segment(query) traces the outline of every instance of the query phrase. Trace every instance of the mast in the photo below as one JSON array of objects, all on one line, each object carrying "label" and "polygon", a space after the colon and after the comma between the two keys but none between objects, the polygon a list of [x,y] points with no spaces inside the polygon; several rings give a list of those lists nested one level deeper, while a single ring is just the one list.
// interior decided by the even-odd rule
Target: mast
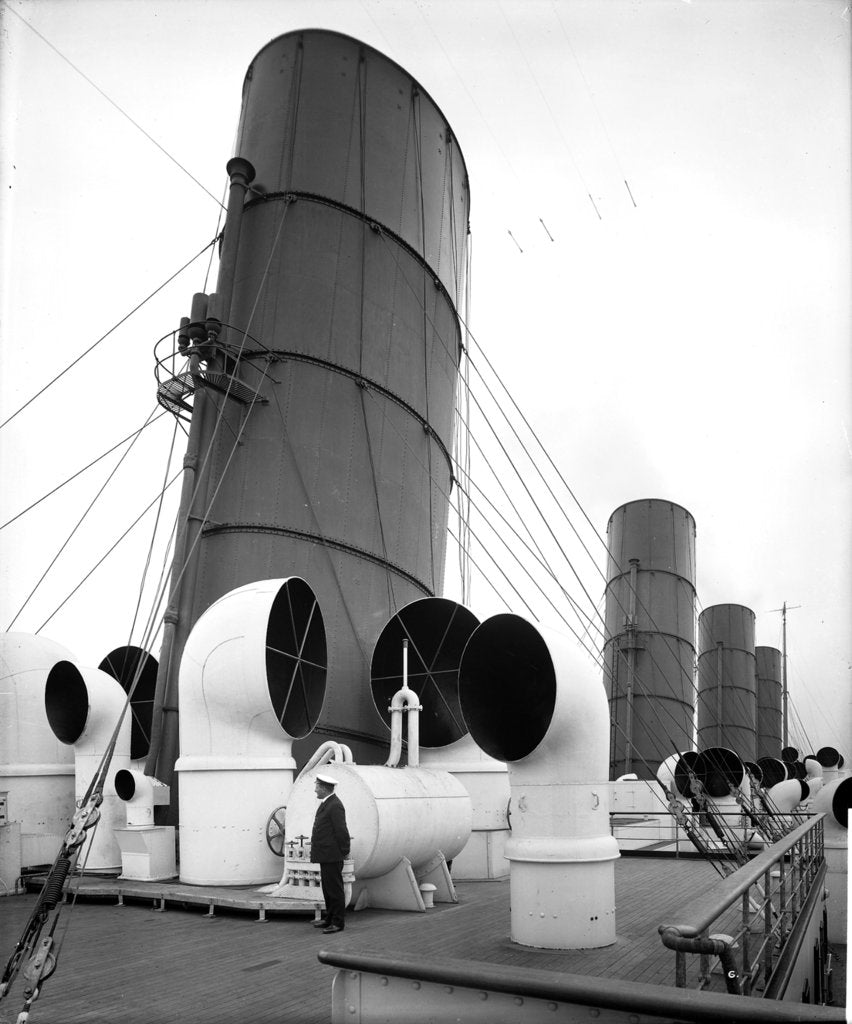
[{"label": "mast", "polygon": [[788,606],[785,600],[781,607],[770,611],[782,613],[782,739],[782,749],[789,745],[788,712],[788,688],[787,665],[787,611],[801,607],[800,605],[794,606]]}]

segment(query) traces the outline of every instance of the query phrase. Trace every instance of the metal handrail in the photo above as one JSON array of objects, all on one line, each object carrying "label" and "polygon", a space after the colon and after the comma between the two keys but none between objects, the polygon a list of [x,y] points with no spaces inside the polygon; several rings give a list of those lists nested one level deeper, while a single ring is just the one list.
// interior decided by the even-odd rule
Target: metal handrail
[{"label": "metal handrail", "polygon": [[[685,908],[683,923],[666,923],[658,926],[663,944],[676,952],[676,986],[686,987],[686,954],[700,955],[699,989],[710,985],[709,954],[718,954],[723,965],[728,991],[749,995],[758,977],[762,972],[764,988],[779,982],[772,974],[783,960],[789,939],[793,946],[802,938],[798,923],[813,912],[817,895],[825,875],[823,847],[823,813],[798,826],[788,835],[723,880],[710,895],[699,898]],[[734,933],[710,935],[708,930],[714,925]],[[732,956],[735,949],[740,950],[739,965]],[[777,872],[778,884],[773,887],[773,872]],[[739,913],[739,924],[731,921]]]},{"label": "metal handrail", "polygon": [[[387,978],[394,977],[419,982],[407,992],[408,1019],[429,1019],[435,1021],[457,1021],[459,1016],[454,987],[485,993],[503,993],[521,999],[529,998],[551,1001],[550,1010],[556,1010],[559,1003],[590,1008],[595,1017],[603,1010],[614,1010],[622,1020],[628,1014],[703,1024],[778,1024],[809,1021],[842,1022],[845,1016],[843,1008],[752,999],[721,993],[699,993],[639,982],[524,967],[441,958],[407,956],[396,953],[373,951],[353,952],[323,950],[318,953],[319,962],[337,968],[342,982],[353,981],[352,995],[341,1002],[341,1014],[332,1016],[333,1023],[358,1018],[349,1015],[363,1010],[365,1018],[372,1011],[388,1012]],[[358,979],[376,977],[379,985],[375,992]],[[519,1010],[517,1020],[524,1019]]]},{"label": "metal handrail", "polygon": [[683,910],[685,923],[660,924],[660,932],[667,928],[675,928],[679,934],[686,936],[697,936],[701,934],[753,885],[758,882],[809,832],[825,818],[825,814],[818,814],[799,826],[777,843],[752,859],[745,865],[719,883],[714,889],[713,894],[697,898]]}]

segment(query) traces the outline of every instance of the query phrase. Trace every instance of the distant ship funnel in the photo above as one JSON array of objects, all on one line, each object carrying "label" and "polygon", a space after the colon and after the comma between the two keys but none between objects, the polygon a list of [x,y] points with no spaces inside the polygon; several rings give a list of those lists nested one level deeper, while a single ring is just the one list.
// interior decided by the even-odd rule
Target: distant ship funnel
[{"label": "distant ship funnel", "polygon": [[756,758],[775,757],[783,744],[782,683],[782,655],[780,650],[771,647],[757,646],[755,650],[755,658],[757,693],[757,715]]},{"label": "distant ship funnel", "polygon": [[595,667],[570,640],[510,613],[487,618],[471,636],[461,660],[459,692],[462,711],[475,741],[489,755],[509,765],[512,835],[505,848],[510,865],[511,909],[511,938],[524,945],[553,949],[601,947],[615,942],[614,860],[619,856],[617,844],[610,831],[607,745],[609,716],[606,696]]},{"label": "distant ship funnel", "polygon": [[699,616],[698,693],[697,706],[698,748],[724,747],[733,750],[744,760],[757,760],[756,711],[757,707],[755,649],[755,616],[752,610],[740,605],[721,604],[705,608]]},{"label": "distant ship funnel", "polygon": [[669,501],[652,499],[629,502],[614,511],[607,526],[608,552],[605,619],[606,625],[604,684],[609,701],[611,719],[610,778],[634,772],[642,779],[653,779],[655,766],[666,759],[673,749],[684,750],[693,747],[693,680],[695,649],[694,609],[695,599],[695,522],[689,511]]}]

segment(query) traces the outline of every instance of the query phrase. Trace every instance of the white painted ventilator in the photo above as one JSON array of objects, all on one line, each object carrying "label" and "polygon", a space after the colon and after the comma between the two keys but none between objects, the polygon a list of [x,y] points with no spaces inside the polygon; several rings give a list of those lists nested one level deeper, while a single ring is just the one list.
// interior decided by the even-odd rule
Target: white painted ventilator
[{"label": "white painted ventilator", "polygon": [[510,865],[511,938],[520,944],[551,949],[595,948],[615,943],[614,861],[620,856],[610,829],[608,767],[609,743],[609,708],[597,665],[572,641],[515,615],[505,614],[486,619],[473,633],[462,656],[459,690],[462,713],[475,741],[489,755],[509,764],[512,835],[505,848]]},{"label": "white painted ventilator", "polygon": [[809,809],[813,813],[825,813],[824,823],[824,847],[827,873],[826,884],[829,905],[828,922],[828,941],[842,943],[847,943],[848,885],[848,823],[849,809],[852,804],[852,779],[842,778],[826,783],[814,798]]},{"label": "white painted ventilator", "polygon": [[229,592],[208,608],[193,627],[182,655],[179,692],[180,756],[175,767],[179,777],[180,838],[180,881],[204,885],[238,885],[270,883],[280,876],[280,862],[268,846],[264,832],[270,809],[287,800],[296,767],[292,754],[292,741],[310,734],[320,712],[325,689],[326,642],[321,613],[311,588],[298,577],[254,582]]},{"label": "white painted ventilator", "polygon": [[23,868],[51,863],[71,823],[75,808],[74,752],[66,743],[61,742],[49,725],[45,709],[45,686],[49,671],[60,661],[74,661],[74,656],[66,648],[41,636],[15,632],[0,634],[0,792],[7,793],[5,835],[7,855],[18,866],[13,878],[19,877]]},{"label": "white painted ventilator", "polygon": [[113,677],[96,668],[79,668],[68,661],[59,661],[48,673],[45,688],[45,707],[48,721],[59,741],[73,746],[75,762],[75,794],[79,803],[96,774],[118,724],[121,721],[103,791],[103,797],[97,826],[91,829],[78,857],[78,864],[84,871],[118,874],[121,868],[121,853],[113,831],[123,826],[125,819],[124,807],[115,790],[114,781],[115,771],[130,768],[130,741],[131,723],[125,691]]},{"label": "white painted ventilator", "polygon": [[176,877],[175,826],[159,826],[154,824],[154,807],[168,806],[170,787],[138,771],[122,769],[115,773],[114,784],[117,794],[125,803],[127,827],[115,829],[115,837],[121,851],[122,863],[121,878],[151,882]]},{"label": "white painted ventilator", "polygon": [[[310,837],[318,803],[314,788],[317,769],[339,780],[335,789],[344,806],[352,842],[350,860],[344,866],[347,897],[358,910],[368,906],[385,909],[425,911],[427,902],[456,902],[456,896],[448,864],[467,843],[471,829],[471,800],[465,788],[448,772],[418,767],[417,719],[420,709],[417,695],[405,684],[390,703],[394,713],[390,756],[387,765],[360,766],[352,762],[348,749],[330,743],[319,749],[295,782],[287,804],[285,835],[286,861],[281,883],[271,893],[287,898],[322,902],[318,865],[310,862]],[[408,767],[398,767],[402,746],[402,716],[408,716]]]}]

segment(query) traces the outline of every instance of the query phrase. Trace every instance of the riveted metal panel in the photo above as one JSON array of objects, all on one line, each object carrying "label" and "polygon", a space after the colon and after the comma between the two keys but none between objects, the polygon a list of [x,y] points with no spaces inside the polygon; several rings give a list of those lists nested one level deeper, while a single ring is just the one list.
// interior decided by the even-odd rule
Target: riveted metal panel
[{"label": "riveted metal panel", "polygon": [[642,778],[652,778],[659,763],[671,754],[692,747],[695,643],[695,522],[689,511],[674,503],[653,498],[626,503],[613,512],[607,527],[608,559],[605,614],[604,681],[610,703],[611,734],[609,767],[613,778],[632,771]]},{"label": "riveted metal panel", "polygon": [[397,234],[425,258],[457,303],[460,298],[469,207],[465,163],[444,116],[426,91],[391,60],[361,42],[334,32],[310,30],[282,35],[258,52],[246,77],[236,152],[252,162],[257,172],[256,184],[266,191],[306,190],[361,210]]},{"label": "riveted metal panel", "polygon": [[757,757],[756,714],[757,708],[755,646],[755,616],[752,610],[740,605],[722,604],[706,608],[699,617],[698,696],[697,709],[699,750],[711,747],[725,747],[731,749],[743,760],[755,761]]},{"label": "riveted metal panel", "polygon": [[441,114],[426,93],[397,65],[355,40],[321,30],[281,36],[259,52],[246,78],[236,154],[253,164],[256,175],[243,207],[233,280],[223,307],[229,311],[223,336],[238,379],[261,399],[248,407],[211,391],[217,410],[207,417],[197,509],[207,509],[188,583],[195,590],[189,626],[224,592],[253,580],[298,575],[309,583],[320,603],[328,642],[327,695],[315,735],[293,747],[297,761],[328,735],[346,738],[359,760],[374,761],[386,754],[387,732],[370,698],[369,669],[373,645],[390,617],[407,603],[439,593],[443,584],[454,405],[462,338],[454,299],[462,292],[468,201],[463,160]]}]

